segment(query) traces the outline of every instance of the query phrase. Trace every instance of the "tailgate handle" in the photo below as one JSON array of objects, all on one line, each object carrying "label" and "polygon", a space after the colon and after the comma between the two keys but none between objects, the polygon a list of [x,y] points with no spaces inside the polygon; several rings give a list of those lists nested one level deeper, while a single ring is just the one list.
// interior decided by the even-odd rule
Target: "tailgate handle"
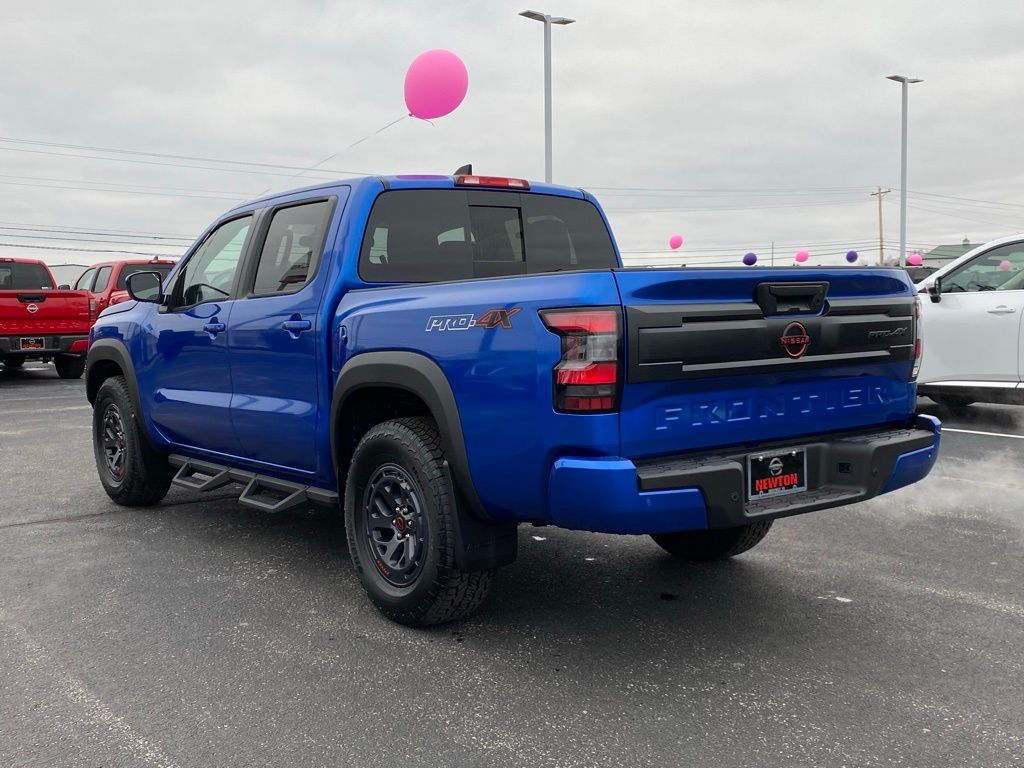
[{"label": "tailgate handle", "polygon": [[809,282],[805,283],[760,283],[756,289],[756,300],[765,316],[792,314],[819,314],[823,307],[829,286],[829,282]]},{"label": "tailgate handle", "polygon": [[17,297],[18,301],[22,303],[42,303],[46,301],[46,293],[19,293]]}]

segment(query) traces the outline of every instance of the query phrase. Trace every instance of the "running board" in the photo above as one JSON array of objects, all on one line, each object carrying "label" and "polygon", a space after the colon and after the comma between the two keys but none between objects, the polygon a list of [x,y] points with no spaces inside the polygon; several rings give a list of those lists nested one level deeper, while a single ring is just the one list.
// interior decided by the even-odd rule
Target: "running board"
[{"label": "running board", "polygon": [[175,454],[169,457],[170,464],[179,468],[172,481],[174,485],[196,491],[205,492],[220,488],[233,483],[245,486],[238,499],[241,504],[266,512],[274,513],[289,510],[309,503],[336,508],[339,500],[338,494],[327,490],[257,474]]}]

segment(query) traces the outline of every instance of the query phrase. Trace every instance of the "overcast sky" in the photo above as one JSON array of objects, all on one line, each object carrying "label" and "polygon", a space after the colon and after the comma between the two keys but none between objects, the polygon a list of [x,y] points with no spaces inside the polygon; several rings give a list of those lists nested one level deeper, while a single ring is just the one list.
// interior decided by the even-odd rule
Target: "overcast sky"
[{"label": "overcast sky", "polygon": [[[618,3],[547,0],[537,9],[578,19],[576,24],[554,29],[555,182],[590,188],[602,200],[627,258],[736,261],[751,248],[766,258],[771,240],[781,263],[806,246],[815,262],[837,261],[849,247],[877,260],[878,207],[869,192],[877,185],[894,190],[883,202],[887,247],[898,241],[900,93],[884,76],[900,72],[925,79],[911,88],[908,242],[919,249],[969,237],[973,243],[1024,229],[1024,54],[1024,1],[742,2],[738,0]],[[221,212],[264,191],[302,185],[285,166],[307,167],[404,114],[403,77],[409,62],[425,49],[448,48],[463,58],[470,74],[469,94],[458,111],[431,124],[409,118],[340,155],[308,179],[361,173],[450,172],[469,161],[479,173],[543,178],[542,26],[516,15],[530,5],[504,0],[405,2],[243,2],[108,3],[71,1],[4,4],[0,71],[0,255],[39,256],[52,263],[91,263],[121,256],[100,248],[175,253]],[[668,253],[667,240],[677,232],[687,241],[678,253]],[[125,150],[138,155],[50,144]]]}]

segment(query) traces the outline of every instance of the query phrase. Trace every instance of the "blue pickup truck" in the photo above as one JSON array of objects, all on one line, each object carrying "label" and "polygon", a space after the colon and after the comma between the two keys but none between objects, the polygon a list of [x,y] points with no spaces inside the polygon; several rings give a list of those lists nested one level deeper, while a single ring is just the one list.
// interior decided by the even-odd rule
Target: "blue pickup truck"
[{"label": "blue pickup truck", "polygon": [[343,510],[351,558],[368,595],[386,616],[419,627],[464,617],[485,599],[494,569],[515,560],[519,523],[647,536],[675,557],[705,560],[730,557],[757,545],[778,517],[848,505],[925,478],[937,457],[941,425],[932,417],[915,414],[915,381],[921,346],[917,299],[903,270],[883,268],[625,269],[601,207],[586,191],[516,179],[463,175],[364,177],[280,194],[239,206],[212,223],[168,276],[137,272],[127,283],[133,300],[106,309],[92,330],[86,373],[99,478],[110,497],[121,505],[155,505],[174,484],[200,491],[235,485],[244,504],[270,513],[312,503]]}]

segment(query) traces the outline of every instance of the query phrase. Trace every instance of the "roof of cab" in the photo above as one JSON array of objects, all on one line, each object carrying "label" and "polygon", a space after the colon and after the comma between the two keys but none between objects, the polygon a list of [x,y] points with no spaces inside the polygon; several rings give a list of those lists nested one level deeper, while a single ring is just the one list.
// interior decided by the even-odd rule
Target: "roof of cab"
[{"label": "roof of cab", "polygon": [[24,257],[14,257],[0,256],[0,263],[17,263],[38,264],[46,266],[45,262],[39,259],[28,258]]},{"label": "roof of cab", "polygon": [[[277,201],[327,190],[341,186],[350,186],[354,189],[366,185],[377,185],[383,189],[452,189],[456,186],[454,176],[422,174],[400,174],[387,176],[362,176],[321,182],[317,184],[276,193],[248,201],[233,208],[229,213],[252,208],[258,204],[272,204]],[[463,189],[478,189],[505,192],[535,193],[577,198],[585,196],[582,190],[577,188],[540,182],[529,181],[529,190],[492,187],[459,187]]]}]

